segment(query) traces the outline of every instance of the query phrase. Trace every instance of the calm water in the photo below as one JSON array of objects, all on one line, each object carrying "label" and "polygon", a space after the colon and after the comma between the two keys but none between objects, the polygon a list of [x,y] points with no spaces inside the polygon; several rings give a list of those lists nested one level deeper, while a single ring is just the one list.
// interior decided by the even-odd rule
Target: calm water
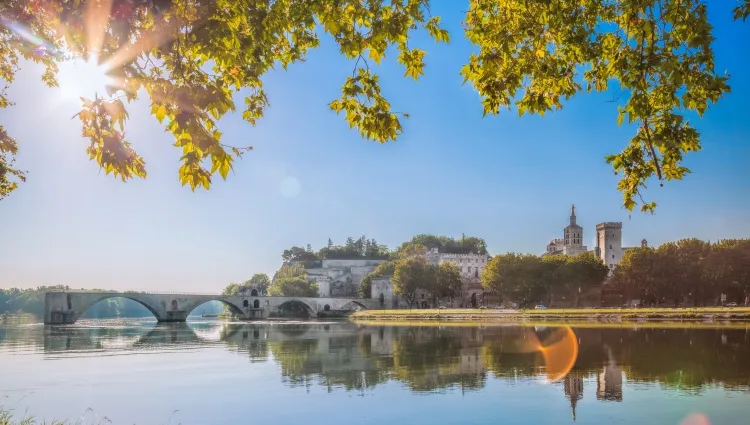
[{"label": "calm water", "polygon": [[593,424],[706,424],[750,424],[750,329],[542,328],[502,326],[398,327],[363,326],[347,322],[254,323],[195,322],[162,326],[147,320],[90,320],[68,327],[45,327],[41,325],[0,325],[0,403],[22,416],[25,411],[41,419],[77,419],[84,415],[84,424],[99,422],[104,415],[115,424],[347,424],[572,424]]}]

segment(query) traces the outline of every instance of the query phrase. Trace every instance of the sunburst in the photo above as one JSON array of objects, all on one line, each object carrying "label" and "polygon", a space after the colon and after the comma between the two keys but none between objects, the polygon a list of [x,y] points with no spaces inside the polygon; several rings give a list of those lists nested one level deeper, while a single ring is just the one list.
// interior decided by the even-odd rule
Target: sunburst
[{"label": "sunburst", "polygon": [[107,87],[115,86],[115,80],[111,77],[107,75],[108,68],[100,64],[94,55],[86,60],[82,58],[78,58],[60,63],[57,79],[62,95],[66,98],[77,99],[81,97],[91,99],[98,97],[106,97]]}]

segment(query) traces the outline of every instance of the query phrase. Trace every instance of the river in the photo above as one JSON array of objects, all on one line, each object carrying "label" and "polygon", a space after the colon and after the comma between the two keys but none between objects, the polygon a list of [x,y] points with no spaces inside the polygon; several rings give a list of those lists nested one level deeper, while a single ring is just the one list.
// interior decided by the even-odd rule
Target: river
[{"label": "river", "polygon": [[750,424],[750,326],[736,325],[732,328],[646,327],[524,327],[503,325],[385,326],[356,324],[347,321],[238,323],[206,320],[164,325],[145,319],[83,320],[69,327],[49,327],[39,324],[0,324],[0,404],[19,418],[32,415],[39,420],[66,419],[86,425],[102,423],[127,424],[394,424],[669,424]]}]

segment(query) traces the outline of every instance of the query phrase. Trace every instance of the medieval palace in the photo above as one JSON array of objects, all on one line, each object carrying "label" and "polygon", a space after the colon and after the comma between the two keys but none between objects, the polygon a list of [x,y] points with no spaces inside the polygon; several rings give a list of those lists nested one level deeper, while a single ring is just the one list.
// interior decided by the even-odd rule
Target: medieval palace
[{"label": "medieval palace", "polygon": [[[544,255],[569,255],[573,256],[586,252],[590,252],[600,258],[612,271],[622,258],[625,251],[630,248],[622,246],[622,222],[604,222],[596,225],[596,246],[591,251],[583,243],[583,228],[576,223],[575,205],[572,205],[569,224],[564,229],[562,239],[553,239],[547,246]],[[641,243],[643,247],[647,246],[647,242],[644,238]]]}]

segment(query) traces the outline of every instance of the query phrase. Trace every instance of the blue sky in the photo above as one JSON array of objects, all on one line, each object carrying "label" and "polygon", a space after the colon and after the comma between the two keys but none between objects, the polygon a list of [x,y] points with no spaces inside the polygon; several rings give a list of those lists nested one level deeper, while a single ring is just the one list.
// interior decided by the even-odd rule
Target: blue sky
[{"label": "blue sky", "polygon": [[592,247],[596,222],[623,221],[623,244],[632,246],[646,237],[652,245],[689,236],[710,239],[750,237],[750,122],[747,118],[747,99],[750,95],[750,42],[750,23],[731,22],[730,4],[710,9],[715,27],[717,70],[731,72],[732,92],[695,124],[702,134],[704,150],[687,156],[685,164],[694,171],[685,180],[660,187],[654,182],[645,196],[660,203],[655,216],[623,210],[616,177],[602,158],[623,148],[634,130],[616,125],[617,110],[606,94],[581,95],[567,102],[562,110],[547,115],[518,117],[515,111],[503,111],[500,116],[483,118],[479,97],[469,85],[462,86],[459,71],[472,49],[460,30],[463,2],[435,1],[432,12],[441,16],[453,39],[450,45],[437,45],[420,37],[414,42],[427,50],[425,74],[418,83],[404,77],[392,54],[379,69],[384,92],[396,110],[410,113],[399,141],[383,145],[365,141],[326,105],[337,97],[354,64],[342,58],[329,38],[302,63],[267,75],[265,82],[271,106],[255,128],[244,122],[238,113],[220,121],[226,143],[254,146],[254,150],[237,163],[226,183],[218,178],[210,191],[192,191],[179,185],[177,171],[180,154],[143,99],[130,106],[127,136],[147,162],[149,178],[123,183],[103,174],[87,157],[79,121],[71,119],[79,107],[39,81],[41,70],[25,63],[8,93],[16,105],[0,112],[0,122],[19,143],[18,165],[29,172],[28,181],[0,204],[0,287],[67,284],[73,287],[216,292],[231,281],[245,280],[257,271],[272,274],[280,265],[281,250],[293,245],[322,247],[329,237],[335,242],[364,234],[392,247],[420,232],[460,237],[462,233],[484,237],[492,254],[510,251],[541,253],[550,239],[561,236],[573,202],[588,245]]}]

